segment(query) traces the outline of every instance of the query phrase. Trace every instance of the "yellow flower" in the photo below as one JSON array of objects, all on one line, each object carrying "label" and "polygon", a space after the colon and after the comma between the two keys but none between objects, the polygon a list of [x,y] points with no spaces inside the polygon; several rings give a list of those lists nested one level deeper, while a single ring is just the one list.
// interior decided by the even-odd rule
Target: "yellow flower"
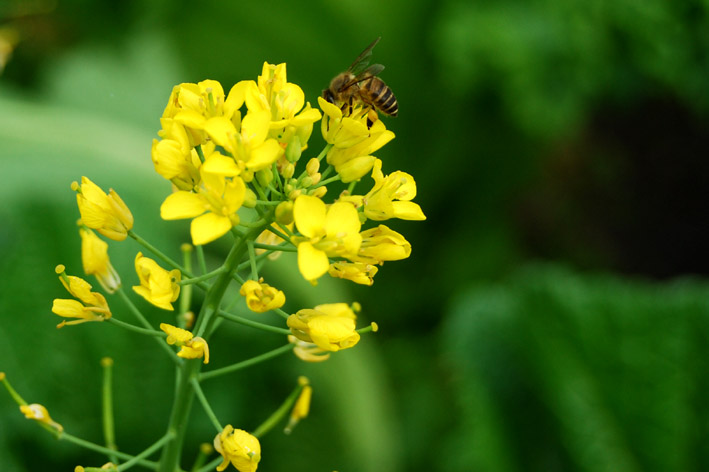
[{"label": "yellow flower", "polygon": [[385,261],[391,261],[404,259],[410,256],[411,250],[411,245],[403,236],[384,225],[378,225],[380,226],[361,232],[362,242],[357,258],[352,259],[361,262],[368,262],[374,264],[380,264]]},{"label": "yellow flower", "polygon": [[88,227],[96,230],[103,235],[114,240],[121,241],[125,239],[129,230],[133,228],[133,216],[128,208],[115,191],[110,189],[108,194],[104,193],[102,189],[85,177],[82,177],[82,184],[73,183],[71,188],[77,192],[77,201],[81,217],[82,223]]},{"label": "yellow flower", "polygon": [[181,281],[181,274],[179,270],[175,269],[168,271],[162,268],[153,260],[143,256],[140,251],[136,256],[135,261],[135,266],[140,282],[139,286],[133,286],[133,290],[152,304],[160,308],[172,311],[173,309],[171,303],[178,299],[180,288],[177,282]]},{"label": "yellow flower", "polygon": [[292,334],[303,341],[312,342],[325,351],[335,351],[352,347],[359,341],[360,336],[355,330],[355,324],[356,316],[350,306],[344,303],[318,305],[313,309],[303,309],[292,315],[287,320],[287,324],[291,329]]},{"label": "yellow flower", "polygon": [[361,226],[357,211],[352,204],[343,202],[334,203],[329,208],[317,197],[302,195],[295,200],[294,207],[294,219],[297,229],[304,237],[294,237],[293,243],[297,245],[299,269],[304,278],[312,282],[327,272],[329,267],[329,257],[347,257],[357,255],[361,242],[361,237],[359,233]]},{"label": "yellow flower", "polygon": [[321,129],[323,137],[327,143],[331,144],[336,148],[341,148],[346,149],[366,139],[369,135],[369,131],[367,127],[367,111],[359,107],[355,108],[352,114],[345,117],[340,108],[318,96],[318,103],[324,114],[321,124]]},{"label": "yellow flower", "polygon": [[[191,143],[186,130],[182,124],[169,120],[163,124],[163,140],[153,140],[151,151],[151,156],[156,172],[173,183],[179,190],[190,190],[199,184],[200,178],[199,170],[201,163],[199,156]],[[202,148],[206,156],[214,149],[213,143],[205,143]]]},{"label": "yellow flower", "polygon": [[221,237],[240,221],[237,212],[242,205],[246,194],[246,187],[242,179],[238,177],[230,178],[205,172],[204,165],[201,170],[202,182],[197,193],[185,191],[178,191],[168,196],[161,206],[161,217],[166,220],[193,218],[191,225],[191,237],[194,245],[204,245]]},{"label": "yellow flower", "polygon": [[319,103],[326,116],[322,121],[323,136],[328,143],[334,145],[327,153],[327,162],[333,166],[340,175],[343,182],[351,182],[359,179],[368,173],[372,168],[376,158],[370,154],[381,148],[395,137],[394,133],[387,129],[382,120],[377,120],[369,127],[367,126],[368,108],[355,107],[351,115],[344,118],[341,109],[319,97]]},{"label": "yellow flower", "polygon": [[168,335],[166,339],[167,344],[171,345],[175,345],[182,348],[177,355],[182,358],[189,359],[204,358],[204,364],[209,364],[209,350],[207,342],[202,337],[193,337],[192,333],[188,331],[165,323],[160,323],[160,329]]},{"label": "yellow flower", "polygon": [[219,145],[231,154],[240,170],[240,175],[247,181],[251,181],[255,172],[269,167],[283,154],[284,150],[276,139],[268,137],[270,122],[270,112],[263,110],[259,111],[249,111],[241,123],[239,130],[233,121],[225,117],[213,117],[206,121],[205,129],[215,143]]},{"label": "yellow flower", "polygon": [[314,363],[318,362],[322,362],[330,358],[330,352],[322,349],[313,343],[301,340],[292,335],[288,335],[288,341],[296,345],[293,349],[295,355],[302,360],[306,362],[310,362]]},{"label": "yellow flower", "polygon": [[255,312],[261,313],[281,307],[285,304],[285,296],[283,292],[272,287],[267,284],[262,283],[263,279],[258,282],[253,280],[249,280],[244,283],[240,290],[240,294],[245,297],[248,308]]},{"label": "yellow flower", "polygon": [[419,205],[411,201],[416,195],[416,184],[412,176],[406,172],[397,171],[385,177],[381,171],[382,160],[376,159],[371,177],[375,180],[375,185],[363,198],[364,215],[370,219],[379,221],[394,218],[398,218],[406,220],[425,220],[426,218]]},{"label": "yellow flower", "polygon": [[223,456],[223,462],[217,467],[216,471],[223,471],[230,463],[240,472],[256,472],[261,456],[261,448],[258,439],[254,436],[241,429],[234,429],[231,425],[227,425],[222,432],[215,437],[213,445],[215,450]]},{"label": "yellow flower", "polygon": [[61,328],[66,325],[73,325],[91,321],[104,321],[112,316],[105,298],[102,294],[95,292],[91,292],[92,286],[87,282],[79,277],[66,275],[63,264],[56,267],[56,273],[60,275],[59,279],[70,294],[82,301],[70,299],[54,299],[52,308],[52,312],[62,317],[69,318],[76,318],[76,320],[69,321],[63,320],[56,328]]},{"label": "yellow flower", "polygon": [[284,431],[286,434],[290,434],[295,426],[297,425],[300,420],[305,418],[308,416],[312,395],[312,389],[307,378],[301,375],[298,380],[299,384],[303,387],[297,399],[291,412],[288,423]]},{"label": "yellow flower", "polygon": [[24,414],[27,419],[32,419],[39,422],[47,425],[56,430],[60,432],[63,431],[62,425],[53,421],[48,412],[46,408],[40,404],[31,404],[29,405],[22,405],[19,407],[21,412]]},{"label": "yellow flower", "polygon": [[92,231],[88,229],[82,228],[79,231],[82,243],[81,248],[84,272],[88,275],[94,275],[97,279],[102,287],[109,293],[114,293],[121,285],[120,277],[112,265],[107,252],[108,244],[103,241]]},{"label": "yellow flower", "polygon": [[265,62],[262,69],[262,73],[258,78],[256,87],[246,88],[245,101],[249,111],[268,111],[270,115],[270,127],[269,136],[278,140],[284,147],[297,137],[302,150],[307,149],[307,142],[312,132],[313,124],[321,118],[320,110],[313,109],[305,101],[305,96],[302,90],[298,85],[287,82],[286,69],[286,64],[272,65]]},{"label": "yellow flower", "polygon": [[340,261],[331,264],[328,270],[329,276],[350,280],[358,284],[371,286],[373,283],[373,278],[378,271],[378,268],[374,265],[362,262],[351,262]]}]

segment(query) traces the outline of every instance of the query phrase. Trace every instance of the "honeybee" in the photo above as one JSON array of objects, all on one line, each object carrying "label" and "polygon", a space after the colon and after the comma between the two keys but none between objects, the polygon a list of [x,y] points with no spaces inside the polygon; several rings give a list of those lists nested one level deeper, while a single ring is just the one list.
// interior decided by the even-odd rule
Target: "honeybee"
[{"label": "honeybee", "polygon": [[339,106],[345,111],[351,108],[355,102],[360,102],[370,107],[380,111],[386,115],[395,117],[398,113],[398,103],[391,89],[377,75],[384,70],[384,66],[380,64],[368,65],[372,55],[372,50],[381,38],[377,38],[358,56],[349,68],[332,79],[328,89],[323,90],[323,98],[329,102]]}]

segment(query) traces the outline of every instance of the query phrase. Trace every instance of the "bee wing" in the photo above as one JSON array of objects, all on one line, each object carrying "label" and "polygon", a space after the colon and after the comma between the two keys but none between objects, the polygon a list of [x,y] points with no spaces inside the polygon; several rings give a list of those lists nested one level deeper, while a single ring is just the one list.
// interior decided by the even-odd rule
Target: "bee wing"
[{"label": "bee wing", "polygon": [[356,76],[359,76],[361,73],[368,65],[372,55],[372,50],[376,45],[380,41],[381,37],[377,37],[368,47],[364,49],[360,55],[356,58],[347,70]]},{"label": "bee wing", "polygon": [[380,73],[384,70],[384,66],[380,64],[373,64],[361,72],[341,87],[343,91],[352,86],[367,79]]}]

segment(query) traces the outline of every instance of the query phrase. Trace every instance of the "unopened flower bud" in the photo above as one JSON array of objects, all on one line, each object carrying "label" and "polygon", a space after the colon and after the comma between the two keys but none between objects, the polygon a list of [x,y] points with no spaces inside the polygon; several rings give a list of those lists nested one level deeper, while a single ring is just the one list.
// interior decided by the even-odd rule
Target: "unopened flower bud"
[{"label": "unopened flower bud", "polygon": [[255,193],[249,188],[247,187],[245,192],[244,203],[243,201],[243,206],[249,208],[254,208],[256,205],[257,197]]},{"label": "unopened flower bud", "polygon": [[316,158],[311,158],[308,162],[306,166],[306,171],[308,175],[312,175],[318,172],[320,167],[320,161]]},{"label": "unopened flower bud", "polygon": [[256,174],[256,179],[262,186],[266,187],[272,182],[273,178],[273,172],[270,167],[258,171]]},{"label": "unopened flower bud", "polygon": [[312,191],[310,194],[311,195],[318,198],[322,199],[325,195],[327,192],[327,187],[323,186],[321,186]]},{"label": "unopened flower bud", "polygon": [[281,175],[286,179],[290,179],[293,177],[295,170],[295,165],[289,162],[281,169]]},{"label": "unopened flower bud", "polygon": [[288,193],[288,197],[290,200],[294,200],[299,197],[302,193],[302,190],[298,189],[295,189]]},{"label": "unopened flower bud", "polygon": [[285,155],[287,160],[292,163],[298,161],[301,155],[302,149],[300,138],[298,136],[294,136],[293,138],[287,146],[285,151]]},{"label": "unopened flower bud", "polygon": [[289,200],[281,202],[276,208],[275,213],[276,221],[282,224],[287,225],[293,222],[293,202]]}]

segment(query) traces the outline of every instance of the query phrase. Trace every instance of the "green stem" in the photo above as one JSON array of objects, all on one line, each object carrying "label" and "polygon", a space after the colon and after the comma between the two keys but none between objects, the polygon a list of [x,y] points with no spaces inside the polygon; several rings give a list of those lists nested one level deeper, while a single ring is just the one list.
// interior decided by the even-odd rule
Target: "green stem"
[{"label": "green stem", "polygon": [[[199,276],[192,278],[188,278],[181,280],[178,284],[182,286],[194,284],[199,284],[204,281],[213,278],[227,270],[223,267],[214,270],[208,273],[204,273],[204,275]],[[201,284],[202,288],[208,289],[207,285]]]},{"label": "green stem", "polygon": [[[190,309],[191,305],[193,288],[189,283],[181,287],[179,302],[179,307],[178,326],[184,329],[186,326],[186,320],[185,315]],[[181,246],[181,250],[183,255],[183,263],[185,270],[191,272],[192,270],[192,258],[193,246],[190,244],[186,243]]]},{"label": "green stem", "polygon": [[193,275],[179,264],[139,236],[131,230],[128,231],[128,235],[151,252],[154,255],[173,268],[180,270],[182,274],[188,277],[193,277]]},{"label": "green stem", "polygon": [[260,438],[268,432],[289,413],[303,388],[303,385],[298,385],[290,395],[286,399],[281,406],[260,425],[252,434],[254,437]]},{"label": "green stem", "polygon": [[284,328],[280,328],[265,324],[253,321],[227,312],[223,310],[219,310],[218,316],[240,324],[263,330],[280,334],[288,335],[292,334],[290,330]]},{"label": "green stem", "polygon": [[120,327],[137,333],[150,336],[159,337],[165,338],[166,336],[163,332],[152,329],[141,328],[131,324],[119,320],[113,317],[105,321]]},{"label": "green stem", "polygon": [[[104,440],[107,448],[113,451],[117,451],[117,446],[115,442],[115,433],[113,408],[112,381],[112,373],[113,359],[106,357],[101,360],[101,364],[103,368],[102,397],[102,413]],[[114,453],[109,455],[110,462],[118,465],[118,456]]]},{"label": "green stem", "polygon": [[292,342],[288,344],[250,359],[221,368],[199,374],[199,382],[246,368],[278,356],[284,353],[291,351],[295,346]]},{"label": "green stem", "polygon": [[[297,252],[297,247],[291,247],[280,245],[272,245],[254,242],[253,244],[254,248],[264,249],[273,251],[290,252]],[[281,244],[286,244],[285,242]]]},{"label": "green stem", "polygon": [[[128,296],[127,296],[122,288],[119,288],[116,292],[124,301],[130,310],[136,317],[148,330],[155,331],[153,327],[133,303]],[[154,338],[160,347],[162,349],[167,353],[171,359],[175,358],[175,354],[173,350],[163,341],[162,337],[159,338],[155,336]]]},{"label": "green stem", "polygon": [[203,467],[199,468],[197,472],[210,472],[214,470],[223,460],[223,456],[219,456],[221,457],[216,458],[209,463]]},{"label": "green stem", "polygon": [[198,262],[200,266],[200,270],[202,271],[202,274],[207,274],[207,270],[206,261],[204,253],[203,246],[201,245],[196,246],[196,247]]},{"label": "green stem", "polygon": [[[138,456],[134,456],[118,451],[114,451],[110,449],[71,435],[67,433],[63,433],[61,437],[62,440],[66,440],[84,448],[109,456],[115,454],[120,459],[128,461],[133,459]],[[158,465],[156,462],[146,460],[141,458],[137,463],[144,466],[155,470]]]},{"label": "green stem", "polygon": [[192,378],[191,381],[192,386],[199,400],[203,407],[205,412],[212,423],[216,427],[217,432],[221,432],[223,428],[212,409],[206,397],[203,392],[199,383],[196,378]]},{"label": "green stem", "polygon": [[[202,363],[198,360],[190,360],[183,363],[177,374],[175,396],[168,426],[168,434],[174,434],[173,439],[168,442],[162,453],[158,472],[177,472],[187,426],[187,422],[195,394],[195,390],[191,386],[191,382],[199,373]],[[255,238],[270,221],[264,219],[260,226],[256,226],[249,230],[246,235],[233,246],[224,263],[226,270],[216,278],[213,284],[207,292],[197,320],[195,330],[196,336],[205,337],[205,333],[209,333],[225,292],[232,279],[231,274],[236,268],[247,250],[246,241]]]},{"label": "green stem", "polygon": [[247,244],[248,248],[249,260],[251,268],[251,275],[252,279],[258,281],[259,277],[258,275],[258,271],[256,263],[256,257],[254,249],[253,241],[248,241]]},{"label": "green stem", "polygon": [[338,175],[332,177],[328,179],[322,180],[316,184],[310,187],[310,189],[316,189],[316,188],[324,186],[332,182],[341,181],[341,177],[338,173]]},{"label": "green stem", "polygon": [[151,455],[158,450],[163,447],[164,444],[171,439],[171,435],[166,434],[152,445],[136,456],[132,459],[119,466],[119,470],[125,470],[140,462],[142,460]]}]

